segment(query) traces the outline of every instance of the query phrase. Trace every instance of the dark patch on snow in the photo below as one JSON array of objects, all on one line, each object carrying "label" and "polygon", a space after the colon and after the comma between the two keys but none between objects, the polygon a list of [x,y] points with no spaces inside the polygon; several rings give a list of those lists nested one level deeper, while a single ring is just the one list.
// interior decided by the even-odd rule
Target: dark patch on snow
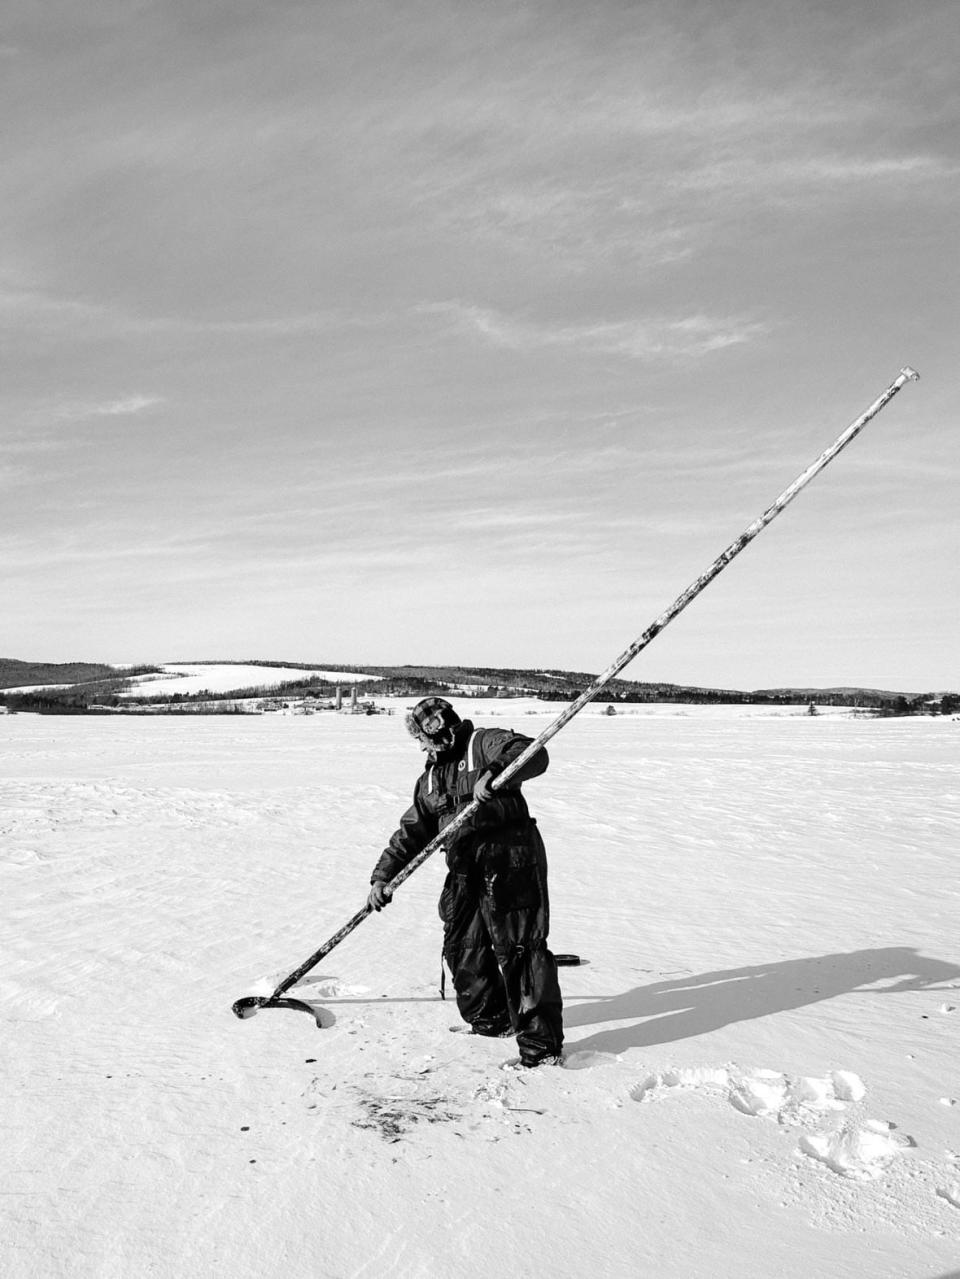
[{"label": "dark patch on snow", "polygon": [[463,1114],[448,1109],[448,1100],[440,1096],[430,1096],[403,1098],[384,1098],[369,1094],[360,1094],[358,1099],[363,1115],[352,1121],[352,1125],[358,1128],[377,1132],[388,1143],[398,1142],[416,1126],[422,1123],[432,1124],[459,1121]]}]

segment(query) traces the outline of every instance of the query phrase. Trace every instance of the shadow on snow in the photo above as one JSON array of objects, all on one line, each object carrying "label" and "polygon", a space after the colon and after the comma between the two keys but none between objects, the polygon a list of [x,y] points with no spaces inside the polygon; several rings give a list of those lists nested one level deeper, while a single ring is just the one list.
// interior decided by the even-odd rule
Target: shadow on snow
[{"label": "shadow on snow", "polygon": [[597,997],[564,1009],[565,1031],[618,1021],[631,1023],[603,1030],[567,1044],[570,1048],[618,1053],[698,1036],[737,1022],[751,1020],[858,991],[872,995],[955,988],[933,984],[960,981],[960,966],[923,956],[909,947],[882,947],[704,973],[636,987],[618,995]]}]

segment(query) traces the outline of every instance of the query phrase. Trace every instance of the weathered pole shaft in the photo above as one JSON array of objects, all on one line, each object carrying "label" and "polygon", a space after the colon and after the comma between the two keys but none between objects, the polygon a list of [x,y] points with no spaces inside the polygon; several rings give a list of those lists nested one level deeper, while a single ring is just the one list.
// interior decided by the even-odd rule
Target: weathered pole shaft
[{"label": "weathered pole shaft", "polygon": [[[572,719],[690,603],[797,495],[825,467],[847,446],[908,381],[920,379],[918,373],[907,365],[880,396],[737,538],[715,559],[708,569],[682,592],[613,663],[548,726],[493,782],[492,789],[499,789]],[[393,878],[389,886],[394,891],[453,836],[479,809],[480,803],[474,799],[445,828]],[[278,997],[311,969],[372,911],[366,905],[326,943],[278,986],[270,998]]]}]

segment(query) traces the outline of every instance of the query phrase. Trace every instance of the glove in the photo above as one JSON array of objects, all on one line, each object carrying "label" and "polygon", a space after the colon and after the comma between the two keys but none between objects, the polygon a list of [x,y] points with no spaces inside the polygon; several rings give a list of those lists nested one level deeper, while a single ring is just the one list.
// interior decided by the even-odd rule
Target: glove
[{"label": "glove", "polygon": [[392,891],[385,881],[376,880],[372,885],[367,900],[367,905],[374,910],[378,912],[391,902],[392,895]]},{"label": "glove", "polygon": [[488,801],[493,797],[495,793],[492,788],[492,782],[498,774],[499,770],[489,769],[482,774],[475,785],[473,792],[473,798],[479,802],[483,803]]}]

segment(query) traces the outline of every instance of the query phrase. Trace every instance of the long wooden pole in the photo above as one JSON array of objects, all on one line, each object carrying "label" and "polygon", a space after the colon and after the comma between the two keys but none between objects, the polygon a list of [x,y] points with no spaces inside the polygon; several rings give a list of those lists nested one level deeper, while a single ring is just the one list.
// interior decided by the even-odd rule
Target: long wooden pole
[{"label": "long wooden pole", "polygon": [[[556,718],[492,783],[492,790],[500,789],[572,719],[681,612],[703,591],[706,587],[863,429],[899,391],[907,382],[919,380],[919,373],[906,365],[897,377],[875,401],[808,467],[795,479],[757,519],[717,557],[706,571],[686,588],[607,669]],[[372,912],[368,904],[281,983],[270,997],[248,997],[233,1004],[236,1016],[247,1017],[276,1000],[312,968]],[[392,893],[451,838],[480,809],[480,801],[473,800],[454,817],[436,837],[395,876],[388,886]]]}]

